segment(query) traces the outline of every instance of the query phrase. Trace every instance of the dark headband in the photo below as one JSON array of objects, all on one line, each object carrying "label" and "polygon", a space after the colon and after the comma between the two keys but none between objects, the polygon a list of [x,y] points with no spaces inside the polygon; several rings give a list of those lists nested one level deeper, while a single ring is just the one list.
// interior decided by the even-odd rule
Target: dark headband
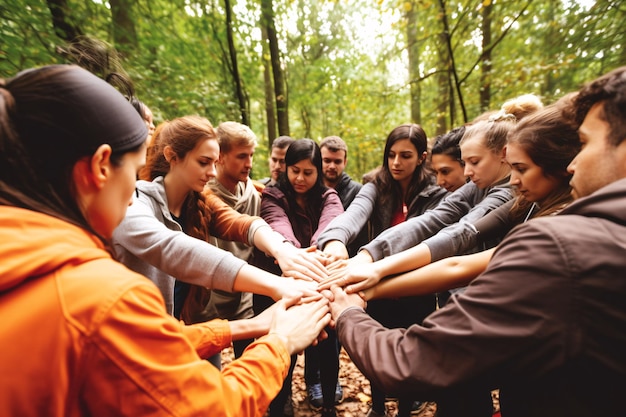
[{"label": "dark headband", "polygon": [[54,65],[24,71],[8,81],[5,87],[15,99],[14,123],[20,136],[32,146],[39,146],[43,148],[60,147],[82,153],[92,152],[103,144],[109,144],[114,152],[123,152],[138,147],[146,140],[148,133],[145,123],[137,112],[121,93],[103,80],[80,67],[68,65]]}]

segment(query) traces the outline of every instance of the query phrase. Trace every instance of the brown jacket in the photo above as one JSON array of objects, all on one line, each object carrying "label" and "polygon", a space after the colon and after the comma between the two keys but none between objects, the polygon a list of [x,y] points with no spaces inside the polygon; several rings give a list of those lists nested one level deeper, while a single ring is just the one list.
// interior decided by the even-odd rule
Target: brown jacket
[{"label": "brown jacket", "polygon": [[463,294],[452,297],[446,306],[428,317],[421,326],[415,325],[407,329],[386,330],[360,309],[348,309],[337,319],[338,338],[357,366],[371,381],[389,392],[412,393],[419,397],[436,399],[464,387],[487,389],[501,388],[501,409],[503,417],[526,417],[625,416],[623,399],[626,394],[626,244],[626,178],[572,204],[559,215],[535,219],[516,227],[499,246],[486,271],[473,282]]}]

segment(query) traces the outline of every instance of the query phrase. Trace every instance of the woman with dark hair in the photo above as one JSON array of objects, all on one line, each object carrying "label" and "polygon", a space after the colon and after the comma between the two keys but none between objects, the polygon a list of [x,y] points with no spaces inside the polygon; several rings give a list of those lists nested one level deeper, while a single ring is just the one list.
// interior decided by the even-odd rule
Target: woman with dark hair
[{"label": "woman with dark hair", "polygon": [[[0,331],[3,347],[0,362],[0,414],[8,416],[92,416],[137,415],[147,416],[212,414],[217,415],[260,416],[280,386],[289,366],[289,355],[306,348],[329,322],[328,302],[320,297],[317,302],[294,305],[298,299],[278,302],[274,315],[233,322],[217,321],[187,327],[166,313],[163,297],[153,283],[111,258],[109,243],[114,230],[122,220],[134,194],[137,171],[146,161],[147,127],[125,98],[109,84],[77,66],[57,65],[24,71],[7,81],[0,79],[0,286],[0,313],[5,319]],[[240,358],[221,373],[201,358],[224,348],[235,338],[260,337]]]},{"label": "woman with dark hair", "polygon": [[[285,155],[286,172],[281,174],[275,186],[265,188],[262,195],[261,216],[274,230],[282,235],[284,239],[297,247],[303,248],[316,246],[318,237],[332,219],[344,212],[340,198],[334,189],[324,186],[323,181],[321,151],[316,142],[310,139],[299,139],[290,144]],[[323,408],[322,415],[327,416],[335,416],[335,393],[338,381],[339,363],[339,350],[334,330],[327,329],[329,337],[318,345],[305,350],[305,361],[317,355],[320,366],[319,373],[320,385],[314,386],[317,381],[307,381],[310,389],[321,390],[321,395],[309,395],[309,399],[322,397],[320,402],[310,401],[312,408]],[[270,407],[270,416],[282,415],[285,402],[289,400],[291,384],[287,378],[283,392]],[[264,268],[276,273],[280,273],[270,258],[261,255],[256,258],[264,263]],[[259,311],[269,304],[264,300],[260,297],[255,297],[255,310]]]},{"label": "woman with dark hair", "polygon": [[437,184],[450,192],[455,191],[463,185],[467,183],[468,179],[464,172],[464,168],[465,164],[461,157],[460,142],[465,131],[465,126],[460,126],[444,134],[437,136],[430,153],[431,167],[436,174]]},{"label": "woman with dark hair", "polygon": [[[427,137],[422,127],[416,124],[404,124],[392,129],[386,140],[382,167],[376,171],[371,181],[363,186],[361,190],[344,214],[337,217],[320,236],[318,243],[322,250],[337,258],[347,258],[346,246],[357,236],[359,230],[368,223],[372,239],[387,228],[400,224],[409,218],[415,217],[436,206],[448,192],[435,184],[435,177],[428,166]],[[378,300],[368,304],[368,312],[377,320],[389,327],[406,327],[419,322],[436,308],[435,294],[397,300]],[[385,411],[385,393],[372,386],[372,408],[369,416],[383,415]],[[414,401],[402,398],[399,403],[399,416],[409,416]]]},{"label": "woman with dark hair", "polygon": [[[562,115],[566,104],[561,101],[526,117],[508,137],[506,159],[511,167],[510,183],[517,191],[517,198],[491,212],[473,224],[474,230],[462,236],[463,246],[470,247],[485,240],[489,240],[506,235],[514,226],[533,218],[556,214],[573,200],[570,183],[571,175],[566,169],[580,149],[580,144],[577,131]],[[386,298],[427,293],[465,286],[486,268],[495,248],[475,254],[446,258],[382,282],[363,292],[365,299]]]}]

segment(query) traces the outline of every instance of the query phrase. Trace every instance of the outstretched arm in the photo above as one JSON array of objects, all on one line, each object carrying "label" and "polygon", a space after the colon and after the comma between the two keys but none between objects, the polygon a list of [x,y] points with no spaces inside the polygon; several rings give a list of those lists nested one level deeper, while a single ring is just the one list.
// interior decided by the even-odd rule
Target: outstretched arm
[{"label": "outstretched arm", "polygon": [[378,284],[361,292],[365,300],[430,294],[468,285],[476,277],[485,270],[495,248],[468,255],[446,258],[414,270],[382,281]]},{"label": "outstretched arm", "polygon": [[276,259],[284,275],[306,280],[319,282],[328,277],[326,269],[320,260],[320,256],[315,251],[297,248],[287,240],[279,233],[272,230],[266,223],[265,225],[257,228],[253,238],[255,247]]},{"label": "outstretched arm", "polygon": [[347,262],[333,266],[330,278],[322,283],[319,289],[329,289],[331,285],[337,285],[345,287],[347,293],[353,293],[365,290],[374,286],[380,282],[384,277],[398,274],[415,269],[428,264],[431,260],[429,247],[423,244],[420,244],[407,250],[372,263],[360,261],[369,259],[366,251],[362,251],[356,256]]}]

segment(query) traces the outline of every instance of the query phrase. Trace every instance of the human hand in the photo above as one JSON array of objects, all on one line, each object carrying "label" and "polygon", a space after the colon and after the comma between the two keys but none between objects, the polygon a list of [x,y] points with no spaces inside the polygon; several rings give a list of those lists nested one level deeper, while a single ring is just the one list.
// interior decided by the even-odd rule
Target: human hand
[{"label": "human hand", "polygon": [[328,242],[324,247],[323,251],[331,261],[336,261],[342,259],[348,259],[349,255],[346,246],[341,242],[337,240],[333,240]]},{"label": "human hand", "polygon": [[275,288],[275,292],[272,298],[276,301],[285,298],[314,297],[316,300],[320,295],[317,289],[317,283],[313,281],[307,281],[299,279],[295,279],[290,277],[282,277],[280,285]]},{"label": "human hand", "polygon": [[286,298],[279,301],[275,304],[274,315],[269,334],[275,334],[282,339],[291,355],[302,351],[307,347],[317,341],[323,330],[329,323],[331,319],[328,299],[320,295],[316,301],[312,301],[302,300],[298,298]]},{"label": "human hand", "polygon": [[341,288],[335,285],[330,288],[331,295],[332,293],[330,306],[332,319],[335,324],[339,317],[347,308],[355,306],[366,308],[366,302],[357,294],[349,294]]},{"label": "human hand", "polygon": [[303,280],[319,282],[329,277],[322,258],[314,246],[308,248],[302,249],[297,248],[286,241],[277,252],[276,260],[282,271],[283,275]]},{"label": "human hand", "polygon": [[376,285],[380,281],[381,277],[376,267],[376,263],[360,263],[356,256],[347,261],[339,261],[329,266],[330,277],[318,285],[318,290],[330,289],[333,284],[341,287],[345,287],[346,292],[351,293],[358,292]]}]

